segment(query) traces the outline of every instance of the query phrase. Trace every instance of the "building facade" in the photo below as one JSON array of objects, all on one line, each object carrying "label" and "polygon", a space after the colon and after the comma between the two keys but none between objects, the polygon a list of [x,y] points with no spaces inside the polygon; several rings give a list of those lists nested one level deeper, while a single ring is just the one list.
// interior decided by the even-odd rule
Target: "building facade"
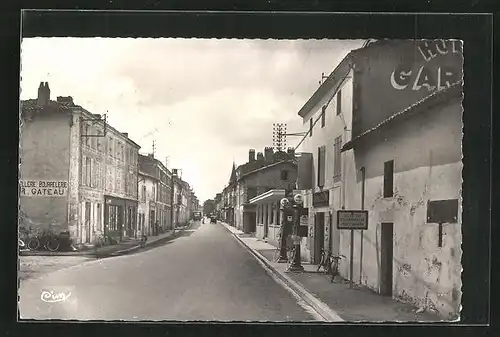
[{"label": "building facade", "polygon": [[[458,41],[409,41],[379,41],[352,52],[345,58],[299,112],[308,131],[302,150],[308,154],[299,165],[299,184],[304,191],[305,203],[309,209],[309,237],[306,243],[311,252],[311,260],[317,263],[321,248],[325,247],[335,253],[350,256],[351,242],[351,230],[337,230],[336,213],[340,209],[369,211],[368,230],[354,230],[353,275],[349,275],[349,259],[343,259],[340,268],[341,274],[383,294],[411,302],[417,306],[436,311],[446,318],[456,317],[459,313],[461,278],[461,239],[460,220],[461,158],[461,79],[462,49]],[[447,212],[455,206],[454,219],[448,219],[446,225],[436,225],[432,219],[434,213],[442,214],[443,203]]]},{"label": "building facade", "polygon": [[148,235],[155,235],[166,230],[172,229],[171,218],[171,201],[172,177],[171,173],[162,162],[155,158],[153,154],[147,155],[139,155],[139,165],[141,176],[139,190],[142,194],[142,205],[140,217],[146,218],[145,223]]},{"label": "building facade", "polygon": [[[250,203],[251,199],[270,190],[277,189],[292,189],[295,187],[297,175],[297,165],[293,149],[289,149],[288,152],[274,152],[272,147],[265,148],[265,153],[258,153],[256,158],[254,157],[255,151],[250,149],[249,154],[249,162],[238,167],[236,171],[236,181],[234,190],[236,194],[234,209],[234,219],[235,227],[247,233],[255,233],[258,227],[265,225],[257,219],[257,205]],[[273,221],[272,226],[277,225]],[[264,221],[264,218],[259,220]]]},{"label": "building facade", "polygon": [[72,97],[58,97],[56,101],[50,100],[50,89],[47,83],[41,83],[38,92],[38,99],[21,102],[20,155],[20,207],[27,217],[40,228],[50,229],[55,232],[68,232],[74,244],[91,244],[98,234],[106,233],[118,239],[134,236],[136,230],[137,206],[137,158],[139,146],[128,138],[128,134],[119,132],[104,121],[100,115],[93,114],[74,103]]}]

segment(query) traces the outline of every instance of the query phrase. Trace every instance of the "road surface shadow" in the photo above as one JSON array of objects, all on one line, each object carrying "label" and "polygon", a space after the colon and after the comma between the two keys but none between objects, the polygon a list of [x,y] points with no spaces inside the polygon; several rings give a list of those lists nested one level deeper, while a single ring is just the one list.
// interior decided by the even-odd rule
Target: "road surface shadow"
[{"label": "road surface shadow", "polygon": [[181,230],[173,235],[157,241],[148,245],[144,247],[140,247],[136,249],[119,253],[111,254],[103,256],[98,256],[98,258],[103,258],[120,256],[137,254],[155,249],[175,242],[176,239],[183,237],[187,237],[191,235],[196,231],[197,227],[191,226],[189,229]]}]

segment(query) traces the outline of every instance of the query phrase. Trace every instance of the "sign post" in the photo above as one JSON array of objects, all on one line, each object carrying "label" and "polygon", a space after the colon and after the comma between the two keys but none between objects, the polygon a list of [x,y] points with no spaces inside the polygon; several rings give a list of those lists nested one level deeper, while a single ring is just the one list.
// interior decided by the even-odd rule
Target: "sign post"
[{"label": "sign post", "polygon": [[368,211],[364,210],[338,210],[337,213],[337,228],[340,230],[351,230],[350,243],[350,286],[352,289],[353,283],[353,271],[354,249],[354,230],[366,230],[368,227]]}]

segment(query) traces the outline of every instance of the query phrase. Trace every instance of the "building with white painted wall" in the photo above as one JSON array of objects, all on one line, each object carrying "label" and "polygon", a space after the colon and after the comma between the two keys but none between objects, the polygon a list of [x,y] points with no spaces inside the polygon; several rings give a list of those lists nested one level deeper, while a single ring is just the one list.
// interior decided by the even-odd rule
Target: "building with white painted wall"
[{"label": "building with white painted wall", "polygon": [[[310,153],[311,161],[299,165],[299,181],[305,188],[305,202],[310,208],[310,236],[307,242],[313,261],[317,263],[318,245],[326,246],[334,252],[348,256],[341,262],[340,271],[342,275],[386,295],[407,301],[429,310],[437,310],[444,318],[455,318],[459,314],[461,281],[461,150],[462,110],[461,106],[462,48],[459,41],[379,41],[352,52],[346,57],[299,112],[308,131],[313,120],[312,134],[305,138],[301,150]],[[365,209],[369,212],[368,230],[353,232],[353,242],[350,230],[336,230],[336,211],[343,208],[353,210]],[[330,107],[337,107],[336,101],[339,91],[341,95],[340,113],[328,113]],[[323,106],[333,97],[326,109],[325,127],[328,131],[322,129]],[[321,206],[314,206],[314,195],[329,190],[322,198],[315,199]],[[353,274],[349,275],[352,250]],[[441,218],[442,226],[436,223],[436,218]]]}]

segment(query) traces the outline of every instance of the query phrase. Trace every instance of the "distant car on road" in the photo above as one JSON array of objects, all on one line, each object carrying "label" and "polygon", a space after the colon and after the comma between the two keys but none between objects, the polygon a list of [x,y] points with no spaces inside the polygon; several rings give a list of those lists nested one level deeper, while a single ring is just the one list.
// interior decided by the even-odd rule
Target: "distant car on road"
[{"label": "distant car on road", "polygon": [[193,219],[194,221],[198,221],[201,220],[202,217],[201,212],[197,211],[193,213]]},{"label": "distant car on road", "polygon": [[210,223],[217,223],[217,219],[216,216],[211,216],[210,219]]}]

